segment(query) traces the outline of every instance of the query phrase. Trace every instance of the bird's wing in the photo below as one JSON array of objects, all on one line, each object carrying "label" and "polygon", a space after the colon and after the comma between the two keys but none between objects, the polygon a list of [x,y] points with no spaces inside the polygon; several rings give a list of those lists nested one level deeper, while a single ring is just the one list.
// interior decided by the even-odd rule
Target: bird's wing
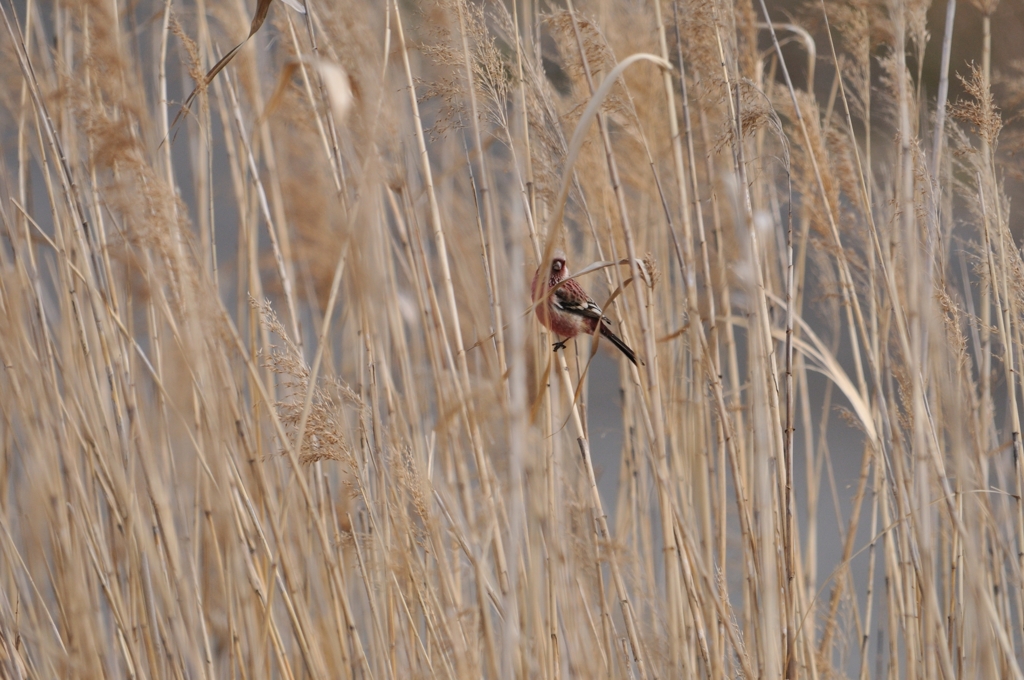
[{"label": "bird's wing", "polygon": [[556,289],[552,297],[555,307],[560,310],[568,313],[590,318],[599,319],[603,318],[602,310],[593,300],[588,297],[581,298],[572,294],[572,291],[566,291],[567,285]]}]

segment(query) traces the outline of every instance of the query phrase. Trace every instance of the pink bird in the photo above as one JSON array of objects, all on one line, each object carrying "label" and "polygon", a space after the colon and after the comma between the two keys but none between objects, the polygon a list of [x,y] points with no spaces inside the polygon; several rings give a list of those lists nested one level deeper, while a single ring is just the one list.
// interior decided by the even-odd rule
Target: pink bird
[{"label": "pink bird", "polygon": [[564,348],[566,341],[582,333],[592,335],[598,327],[601,334],[613,343],[635,366],[638,362],[636,354],[624,341],[612,332],[608,325],[612,321],[604,316],[601,309],[575,279],[569,278],[565,254],[558,249],[553,255],[549,266],[542,265],[538,268],[531,286],[532,299],[535,303],[551,289],[555,288],[543,303],[537,305],[535,311],[542,324],[563,339],[554,345],[556,350]]}]

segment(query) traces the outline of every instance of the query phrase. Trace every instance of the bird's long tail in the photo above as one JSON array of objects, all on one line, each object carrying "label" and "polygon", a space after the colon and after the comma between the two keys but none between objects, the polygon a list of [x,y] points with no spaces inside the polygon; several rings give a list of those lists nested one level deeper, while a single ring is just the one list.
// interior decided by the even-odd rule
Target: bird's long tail
[{"label": "bird's long tail", "polygon": [[603,322],[600,323],[600,333],[610,341],[636,366],[644,363],[628,345],[620,338]]}]

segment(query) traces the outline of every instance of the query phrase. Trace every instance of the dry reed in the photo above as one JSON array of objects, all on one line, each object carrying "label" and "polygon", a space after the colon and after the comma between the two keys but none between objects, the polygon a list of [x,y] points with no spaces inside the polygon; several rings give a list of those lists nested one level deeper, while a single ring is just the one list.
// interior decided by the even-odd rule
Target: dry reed
[{"label": "dry reed", "polygon": [[[1004,186],[1021,175],[1007,158],[1024,146],[1016,109],[1001,110],[993,93],[992,24],[999,2],[974,2],[983,27],[980,65],[951,64],[955,2],[929,27],[926,0],[808,3],[783,24],[764,1],[374,1],[253,3],[0,0],[0,130],[0,676],[11,678],[571,678],[1024,678],[1024,518],[1019,366],[1024,365],[1024,262],[1011,227],[1020,221]],[[579,339],[557,355],[530,310],[528,280],[556,246],[569,251],[574,272],[597,262],[583,280],[646,363],[638,368]],[[1024,103],[1019,65],[1006,65],[1002,98],[1009,107]],[[925,53],[942,54],[937,96],[925,81]],[[612,450],[599,440],[609,429],[622,435]]]}]

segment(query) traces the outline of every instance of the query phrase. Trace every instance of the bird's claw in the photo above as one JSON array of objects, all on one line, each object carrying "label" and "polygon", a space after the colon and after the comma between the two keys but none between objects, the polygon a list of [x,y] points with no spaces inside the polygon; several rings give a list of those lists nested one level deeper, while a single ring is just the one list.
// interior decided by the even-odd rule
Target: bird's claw
[{"label": "bird's claw", "polygon": [[556,352],[560,350],[565,349],[567,340],[564,340],[554,343],[552,350]]}]

